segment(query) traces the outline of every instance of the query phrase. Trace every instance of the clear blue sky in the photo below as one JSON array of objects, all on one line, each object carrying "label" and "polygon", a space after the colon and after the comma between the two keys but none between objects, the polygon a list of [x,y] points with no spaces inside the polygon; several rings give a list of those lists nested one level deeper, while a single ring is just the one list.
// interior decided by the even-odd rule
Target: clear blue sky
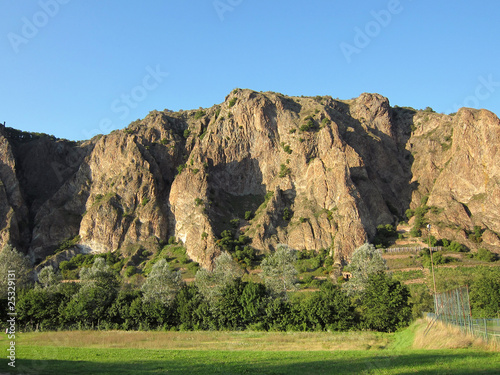
[{"label": "clear blue sky", "polygon": [[486,108],[500,115],[500,2],[493,0],[484,1],[376,0],[371,1],[283,0],[189,0],[149,1],[43,0],[39,1],[2,1],[0,7],[0,121],[22,130],[43,132],[70,139],[86,139],[93,135],[124,127],[154,109],[191,109],[220,103],[234,87],[294,95],[330,95],[344,100],[356,97],[363,92],[376,92],[388,97],[392,105],[409,106],[417,108],[433,107],[436,111],[448,113],[462,106]]}]

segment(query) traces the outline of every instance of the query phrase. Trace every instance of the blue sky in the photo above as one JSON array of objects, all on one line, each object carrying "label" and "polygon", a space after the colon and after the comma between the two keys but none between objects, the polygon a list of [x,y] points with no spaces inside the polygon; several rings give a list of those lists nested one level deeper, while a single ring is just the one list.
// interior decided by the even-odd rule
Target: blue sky
[{"label": "blue sky", "polygon": [[124,127],[155,109],[194,109],[220,103],[234,87],[247,88],[259,91],[274,91],[290,95],[330,95],[335,98],[350,99],[364,92],[376,92],[388,97],[392,105],[422,108],[430,106],[439,112],[450,113],[462,106],[486,108],[500,115],[500,22],[500,2],[492,0],[477,1],[377,0],[370,1],[282,0],[222,0],[158,1],[41,0],[37,1],[2,1],[0,8],[0,121],[22,130],[43,132],[74,140],[87,139],[93,135]]}]

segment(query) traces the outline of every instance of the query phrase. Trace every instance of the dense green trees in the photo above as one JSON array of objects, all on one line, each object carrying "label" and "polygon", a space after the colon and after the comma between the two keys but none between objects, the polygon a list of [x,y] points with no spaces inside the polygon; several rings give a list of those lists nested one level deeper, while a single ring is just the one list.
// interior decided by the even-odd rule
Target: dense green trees
[{"label": "dense green trees", "polygon": [[[408,324],[411,318],[419,316],[423,308],[433,307],[426,289],[416,296],[411,297],[408,288],[388,275],[379,251],[367,244],[354,252],[349,268],[353,275],[349,282],[338,285],[329,280],[324,281],[318,291],[302,293],[290,293],[297,281],[296,252],[286,246],[279,246],[277,251],[267,256],[261,263],[263,283],[251,281],[231,255],[223,252],[216,260],[212,270],[200,270],[196,275],[195,282],[187,285],[181,281],[179,273],[171,269],[165,260],[159,259],[153,266],[141,288],[121,282],[112,265],[114,260],[103,256],[92,257],[92,264],[81,258],[80,282],[61,282],[59,273],[48,267],[41,270],[35,287],[18,292],[16,308],[20,329],[69,329],[88,328],[111,329],[143,329],[210,330],[227,329],[327,331],[358,329],[393,331]],[[489,269],[473,279],[470,291],[472,310],[475,316],[493,317],[498,314],[500,303],[500,279],[498,271]],[[420,308],[413,312],[412,301]],[[321,253],[310,259],[323,258]]]},{"label": "dense green trees", "polygon": [[411,304],[409,303],[410,293],[407,287],[403,285],[398,281],[393,280],[382,271],[371,275],[368,280],[361,303],[360,308],[362,319],[362,326],[368,329],[387,332],[394,331],[398,328],[406,326],[410,322],[412,314]]},{"label": "dense green trees", "polygon": [[470,289],[470,297],[472,310],[475,317],[500,317],[500,276],[498,272],[493,272],[490,270],[485,270],[484,272],[476,277]]}]

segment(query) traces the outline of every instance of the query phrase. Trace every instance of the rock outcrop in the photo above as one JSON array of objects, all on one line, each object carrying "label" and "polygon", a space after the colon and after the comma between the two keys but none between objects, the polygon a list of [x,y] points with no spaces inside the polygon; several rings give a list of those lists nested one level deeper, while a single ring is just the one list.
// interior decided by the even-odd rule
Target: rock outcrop
[{"label": "rock outcrop", "polygon": [[[123,250],[137,243],[161,243],[172,236],[184,243],[191,258],[208,268],[220,251],[216,243],[222,231],[233,228],[251,238],[253,247],[261,252],[269,252],[280,242],[297,249],[331,249],[339,263],[348,259],[353,250],[374,236],[378,225],[392,223],[404,217],[406,210],[426,204],[430,209],[426,216],[436,237],[455,239],[475,250],[478,246],[500,252],[500,166],[499,162],[500,121],[492,112],[462,108],[453,116],[390,106],[388,99],[376,94],[364,94],[353,100],[335,100],[330,97],[293,97],[236,89],[222,104],[206,109],[179,112],[153,111],[144,119],[130,124],[126,129],[78,143],[6,129],[0,130],[0,245],[9,242],[29,253],[36,264],[52,254],[68,239],[77,238],[77,251],[98,252]],[[468,238],[474,227],[480,227],[483,234],[481,245]]]}]

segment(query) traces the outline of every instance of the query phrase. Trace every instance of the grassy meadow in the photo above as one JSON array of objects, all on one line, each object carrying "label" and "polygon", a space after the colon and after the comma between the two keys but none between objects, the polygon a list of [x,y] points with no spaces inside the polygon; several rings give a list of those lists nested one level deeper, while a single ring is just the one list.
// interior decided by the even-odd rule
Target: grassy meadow
[{"label": "grassy meadow", "polygon": [[[500,353],[496,347],[485,345],[476,339],[459,335],[456,331],[444,326],[436,326],[424,337],[425,321],[419,321],[403,331],[391,334],[371,332],[308,333],[294,332],[279,333],[267,332],[141,332],[106,331],[39,332],[19,334],[16,341],[16,369],[7,367],[7,359],[2,359],[0,373],[10,372],[14,374],[235,374],[459,374],[500,374]],[[9,348],[5,335],[2,339],[2,348]]]}]

